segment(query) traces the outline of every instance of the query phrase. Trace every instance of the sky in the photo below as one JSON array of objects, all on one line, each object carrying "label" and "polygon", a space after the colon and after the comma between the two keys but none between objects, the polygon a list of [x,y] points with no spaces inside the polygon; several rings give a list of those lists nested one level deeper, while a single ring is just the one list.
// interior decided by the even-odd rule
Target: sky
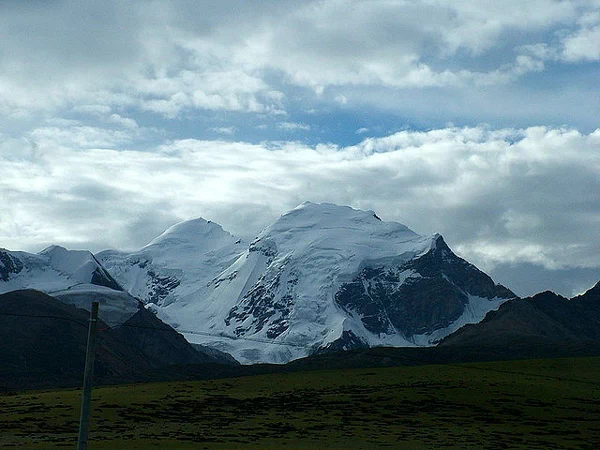
[{"label": "sky", "polygon": [[522,296],[549,289],[568,296],[582,292],[600,279],[600,0],[472,1],[468,0],[174,1],[1,1],[0,10],[0,247],[37,252],[51,243],[75,249],[137,249],[177,221],[201,217],[217,222],[233,234],[250,239],[275,219],[303,201],[329,202],[373,210],[384,220],[400,221],[422,235],[440,232],[453,250]]}]

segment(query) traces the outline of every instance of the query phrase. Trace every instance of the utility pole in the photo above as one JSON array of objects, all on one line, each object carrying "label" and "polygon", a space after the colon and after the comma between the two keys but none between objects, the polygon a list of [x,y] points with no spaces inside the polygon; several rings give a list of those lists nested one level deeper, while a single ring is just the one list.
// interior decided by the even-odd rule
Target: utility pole
[{"label": "utility pole", "polygon": [[90,315],[84,375],[80,421],[78,443],[77,450],[86,450],[90,421],[90,416],[91,398],[93,378],[97,326],[99,302],[92,302],[92,307]]}]

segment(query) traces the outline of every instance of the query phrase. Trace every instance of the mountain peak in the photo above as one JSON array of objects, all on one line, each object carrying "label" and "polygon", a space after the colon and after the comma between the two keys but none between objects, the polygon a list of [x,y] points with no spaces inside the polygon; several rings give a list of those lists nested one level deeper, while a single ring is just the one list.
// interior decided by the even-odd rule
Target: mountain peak
[{"label": "mountain peak", "polygon": [[[217,224],[201,218],[181,222],[171,226],[144,248],[132,253],[109,251],[98,253],[97,260],[89,253],[51,247],[34,256],[45,281],[48,273],[60,279],[60,289],[68,288],[75,282],[99,284],[116,289],[122,288],[154,307],[160,317],[177,327],[209,332],[214,336],[190,335],[196,343],[214,344],[219,349],[233,352],[244,362],[285,362],[307,354],[307,348],[347,348],[366,345],[431,345],[463,324],[477,321],[514,295],[472,265],[453,254],[440,235],[420,236],[401,223],[382,221],[375,212],[327,203],[304,202],[282,216],[259,234],[249,246],[231,235]],[[20,277],[7,257],[0,261],[6,270],[1,273],[13,287]],[[290,346],[259,344],[265,340],[275,340]],[[220,339],[219,334],[249,339]]]},{"label": "mountain peak", "polygon": [[314,203],[306,200],[282,216],[285,216],[296,211],[302,211],[303,213],[318,214],[338,214],[342,216],[350,214],[363,214],[367,216],[373,216],[375,213],[371,210],[364,210],[356,209],[350,206],[324,202],[325,203]]},{"label": "mountain peak", "polygon": [[70,250],[64,247],[57,245],[52,245],[37,253],[41,256],[46,257],[53,268],[62,272],[69,273],[74,273],[87,263],[93,266],[97,265],[92,253],[86,250]]},{"label": "mountain peak", "polygon": [[[341,206],[329,203],[318,203],[304,202],[286,213],[259,234],[254,243],[269,243],[269,247],[285,253],[292,252],[324,252],[331,256],[345,255],[346,259],[351,257],[356,260],[393,256],[417,249],[419,253],[425,248],[429,248],[431,238],[420,236],[401,223],[383,221],[372,211],[355,209],[348,206]],[[332,259],[331,264],[337,265]]]},{"label": "mountain peak", "polygon": [[384,222],[373,210],[362,210],[353,208],[349,206],[343,206],[331,203],[314,203],[306,201],[281,216],[277,221],[268,228],[283,228],[287,227],[294,228],[305,228],[309,226],[317,228],[338,229],[344,229],[368,226],[383,227],[390,227],[417,235],[404,225],[397,222]]},{"label": "mountain peak", "polygon": [[39,252],[39,254],[48,255],[58,252],[63,252],[68,251],[66,248],[58,245],[50,245]]},{"label": "mountain peak", "polygon": [[86,259],[91,257],[92,253],[87,250],[71,250],[59,245],[51,245],[38,252],[38,254],[50,258],[51,260],[67,258],[71,258]]},{"label": "mountain peak", "polygon": [[198,242],[199,240],[214,239],[219,239],[225,237],[232,238],[232,236],[219,225],[209,220],[200,217],[180,222],[168,228],[161,234],[150,242],[146,247],[163,244],[167,241],[172,244],[176,243],[187,244]]}]

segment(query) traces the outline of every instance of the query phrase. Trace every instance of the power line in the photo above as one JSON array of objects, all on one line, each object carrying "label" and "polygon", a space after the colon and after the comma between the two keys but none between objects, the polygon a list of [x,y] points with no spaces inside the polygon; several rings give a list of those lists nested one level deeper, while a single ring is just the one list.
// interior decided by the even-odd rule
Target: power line
[{"label": "power line", "polygon": [[174,329],[183,334],[189,334],[200,335],[210,337],[216,337],[225,338],[233,340],[243,340],[252,341],[260,343],[272,344],[285,346],[294,347],[305,349],[313,349],[313,347],[295,343],[285,342],[261,338],[254,338],[250,337],[229,335],[224,333],[211,333],[199,331],[188,330],[178,329]]},{"label": "power line", "polygon": [[0,315],[7,316],[17,317],[36,318],[55,319],[62,320],[74,323],[83,327],[87,329],[88,327],[88,323],[80,322],[74,319],[68,317],[52,315],[35,315],[25,314],[11,313],[0,311]]},{"label": "power line", "polygon": [[[163,328],[123,323],[114,327],[105,328],[100,330],[101,331],[122,327],[153,330],[157,331],[170,332],[175,331],[181,334],[191,334],[212,337],[225,338],[235,340],[244,340],[276,345],[296,347],[311,350],[313,347],[295,343],[289,343],[266,339],[231,335],[223,333],[212,333],[195,330],[187,330],[168,327]],[[0,315],[20,317],[57,319],[71,322],[88,329],[88,324],[67,317],[51,315],[37,315],[0,312]]]}]

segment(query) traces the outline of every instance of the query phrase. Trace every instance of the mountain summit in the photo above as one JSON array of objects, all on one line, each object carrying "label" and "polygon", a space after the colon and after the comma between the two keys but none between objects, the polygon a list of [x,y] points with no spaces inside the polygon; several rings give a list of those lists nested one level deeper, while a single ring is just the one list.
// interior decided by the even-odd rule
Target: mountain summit
[{"label": "mountain summit", "polygon": [[400,223],[383,221],[372,211],[363,211],[344,206],[306,202],[283,215],[263,231],[248,245],[230,235],[216,224],[199,219],[175,225],[145,247],[131,254],[109,251],[99,253],[98,258],[124,288],[146,301],[161,318],[184,333],[189,330],[199,332],[185,335],[191,341],[210,345],[231,353],[242,362],[284,362],[319,351],[383,345],[400,346],[431,345],[466,323],[478,322],[490,311],[515,295],[509,290],[495,283],[485,274],[453,253],[440,235],[421,236]]},{"label": "mountain summit", "polygon": [[190,295],[204,286],[231,264],[247,245],[224,230],[220,225],[202,218],[198,218],[173,225],[138,251],[127,253],[114,250],[106,250],[96,255],[106,269],[117,278],[124,288],[132,294],[148,303],[163,307],[179,298]]}]

